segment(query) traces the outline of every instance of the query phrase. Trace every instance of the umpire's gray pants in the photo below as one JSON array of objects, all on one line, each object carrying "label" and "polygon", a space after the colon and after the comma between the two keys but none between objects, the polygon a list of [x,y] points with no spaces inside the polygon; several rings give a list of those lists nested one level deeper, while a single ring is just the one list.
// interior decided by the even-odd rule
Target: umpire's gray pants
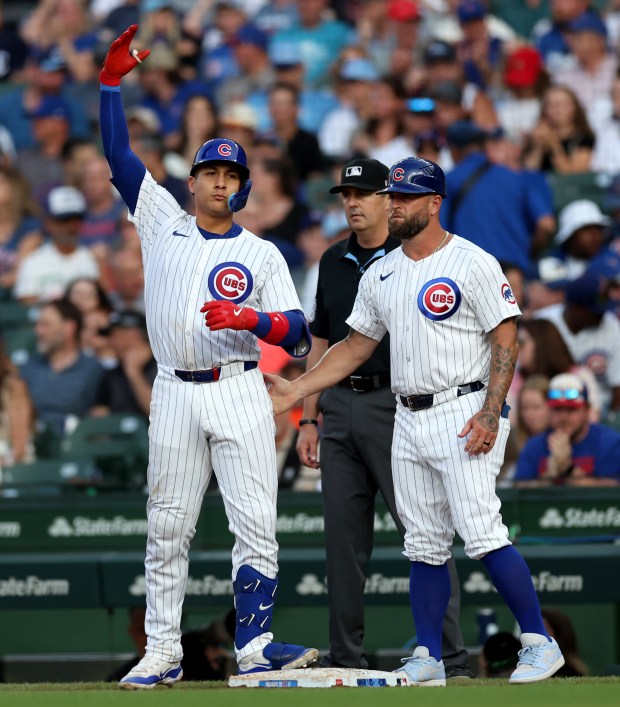
[{"label": "umpire's gray pants", "polygon": [[[320,406],[323,416],[320,456],[325,524],[326,562],[329,610],[330,652],[324,661],[329,664],[351,668],[367,668],[368,664],[363,646],[364,632],[364,593],[368,564],[372,552],[376,494],[380,491],[402,538],[405,532],[396,511],[390,459],[396,399],[389,387],[362,393],[335,386],[325,391],[320,397]],[[466,664],[468,657],[459,625],[460,591],[454,560],[448,560],[451,581],[451,596],[443,627],[442,655],[445,665]]]}]

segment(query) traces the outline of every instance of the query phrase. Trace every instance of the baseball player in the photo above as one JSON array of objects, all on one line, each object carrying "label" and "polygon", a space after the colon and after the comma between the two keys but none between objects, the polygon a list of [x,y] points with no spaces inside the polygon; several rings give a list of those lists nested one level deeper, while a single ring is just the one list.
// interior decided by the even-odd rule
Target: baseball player
[{"label": "baseball player", "polygon": [[[321,666],[368,668],[364,649],[364,588],[373,544],[376,496],[380,491],[401,536],[406,533],[396,510],[390,458],[396,402],[390,388],[390,336],[386,336],[360,368],[323,393],[305,398],[297,448],[302,462],[312,468],[320,468],[325,522],[325,542],[329,613],[329,653],[321,658]],[[332,344],[345,337],[348,330],[346,319],[352,310],[361,276],[371,264],[400,245],[400,240],[389,236],[385,198],[375,193],[386,184],[389,168],[377,160],[357,158],[342,167],[341,182],[329,191],[340,194],[344,211],[352,232],[349,238],[330,247],[321,258],[313,318],[310,327],[314,345],[307,359],[307,369],[312,368]],[[468,658],[459,625],[460,587],[454,561],[450,558],[448,565],[451,576],[452,595],[443,625],[442,653],[448,677],[461,678],[474,677],[466,668]],[[320,463],[318,459],[319,433],[317,418],[321,411]]]},{"label": "baseball player", "polygon": [[260,355],[256,338],[284,347],[293,357],[308,354],[311,338],[285,261],[274,246],[233,223],[233,212],[244,208],[251,186],[245,151],[231,139],[212,139],[198,149],[187,184],[196,201],[196,217],[184,212],[170,194],[158,184],[131,150],[120,95],[120,79],[151,53],[147,50],[128,52],[138,26],[133,25],[111,44],[100,75],[101,91],[100,117],[103,146],[116,186],[127,205],[141,240],[145,274],[146,323],[158,370],[153,389],[150,413],[146,559],[147,607],[145,626],[148,637],[145,658],[118,683],[124,689],[150,688],[160,684],[171,685],[182,678],[180,618],[188,573],[188,551],[211,472],[215,472],[235,542],[232,554],[232,574],[236,613],[235,649],[240,673],[303,667],[317,660],[317,650],[273,641],[270,629],[277,586],[277,544],[275,538],[277,481],[273,409],[257,364]]},{"label": "baseball player", "polygon": [[400,669],[414,685],[443,686],[446,682],[441,653],[441,627],[451,591],[447,563],[455,530],[462,537],[468,557],[481,560],[520,625],[522,647],[519,662],[509,681],[524,684],[552,676],[565,662],[556,641],[550,638],[543,624],[538,599],[526,563],[510,543],[495,488],[509,430],[505,397],[513,375],[517,355],[516,318],[521,312],[496,260],[473,243],[443,230],[438,217],[445,192],[445,175],[435,163],[411,156],[392,165],[386,188],[377,193],[388,195],[388,227],[390,235],[402,240],[402,246],[384,256],[363,274],[354,307],[347,321],[351,330],[346,338],[332,346],[315,367],[293,382],[268,375],[276,414],[299,400],[343,379],[369,358],[385,334],[390,333],[391,384],[397,403],[392,449],[392,462],[397,510],[406,530],[404,553],[410,561],[410,599],[419,645]]}]

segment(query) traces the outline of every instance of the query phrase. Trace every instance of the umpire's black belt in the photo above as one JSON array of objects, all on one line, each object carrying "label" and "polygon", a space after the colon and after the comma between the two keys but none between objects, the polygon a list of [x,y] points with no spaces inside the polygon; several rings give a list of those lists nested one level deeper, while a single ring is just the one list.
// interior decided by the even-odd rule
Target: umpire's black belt
[{"label": "umpire's black belt", "polygon": [[484,388],[484,383],[477,381],[448,390],[433,394],[406,396],[399,396],[401,404],[413,411],[416,411],[428,408],[436,404],[446,402],[457,398],[457,397],[478,391]]},{"label": "umpire's black belt", "polygon": [[189,371],[181,370],[174,370],[174,374],[181,380],[185,382],[202,383],[206,383],[215,382],[223,378],[232,376],[255,369],[259,364],[255,361],[248,361],[244,362],[235,362],[210,369],[204,370]]},{"label": "umpire's black belt", "polygon": [[379,375],[367,376],[350,376],[339,382],[338,385],[345,388],[350,389],[356,392],[368,392],[372,390],[387,387],[391,385],[391,379],[389,374],[377,374]]}]

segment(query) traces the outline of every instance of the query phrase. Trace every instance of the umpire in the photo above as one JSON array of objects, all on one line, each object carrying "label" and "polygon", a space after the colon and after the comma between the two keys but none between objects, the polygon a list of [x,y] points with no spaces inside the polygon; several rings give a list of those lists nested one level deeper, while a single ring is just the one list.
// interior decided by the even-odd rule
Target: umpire
[{"label": "umpire", "polygon": [[[395,397],[391,390],[389,336],[385,336],[371,357],[354,374],[324,392],[305,398],[297,449],[302,463],[313,468],[320,468],[324,503],[326,558],[330,625],[330,653],[321,660],[324,666],[367,668],[368,664],[364,650],[364,590],[369,559],[372,553],[376,494],[380,491],[402,538],[404,530],[396,511],[390,459],[395,410]],[[343,166],[340,184],[330,189],[330,193],[340,193],[351,233],[350,237],[331,246],[324,254],[320,263],[315,308],[310,328],[313,338],[313,347],[307,359],[308,370],[318,362],[328,348],[348,335],[346,319],[352,311],[361,275],[376,261],[402,243],[388,235],[386,203],[376,192],[385,186],[389,168],[375,159],[354,159]],[[460,591],[454,563],[452,558],[449,563],[452,593],[443,628],[442,655],[448,679],[474,677],[467,668],[467,657],[459,625]],[[318,451],[319,435],[317,419],[320,411],[323,415],[319,464]]]}]

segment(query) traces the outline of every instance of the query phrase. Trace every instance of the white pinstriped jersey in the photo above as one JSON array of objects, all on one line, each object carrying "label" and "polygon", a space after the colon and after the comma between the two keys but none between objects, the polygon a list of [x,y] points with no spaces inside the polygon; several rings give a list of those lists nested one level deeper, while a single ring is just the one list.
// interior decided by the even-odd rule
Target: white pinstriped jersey
[{"label": "white pinstriped jersey", "polygon": [[237,236],[205,239],[197,227],[195,218],[184,211],[168,191],[158,185],[147,170],[141,186],[135,212],[130,218],[135,223],[141,241],[145,275],[145,298],[148,333],[155,358],[160,365],[183,370],[202,370],[236,361],[259,361],[260,355],[256,337],[248,331],[223,330],[212,332],[206,327],[200,309],[206,301],[226,299],[262,311],[300,310],[301,306],[285,260],[275,246],[244,229]]},{"label": "white pinstriped jersey", "polygon": [[407,396],[434,393],[479,380],[485,382],[489,380],[490,350],[487,334],[504,320],[521,313],[497,260],[476,245],[458,236],[454,237],[436,253],[417,262],[405,255],[402,248],[397,248],[372,265],[362,277],[353,311],[347,320],[349,326],[372,339],[381,340],[386,332],[390,332],[392,389],[396,393]]}]

